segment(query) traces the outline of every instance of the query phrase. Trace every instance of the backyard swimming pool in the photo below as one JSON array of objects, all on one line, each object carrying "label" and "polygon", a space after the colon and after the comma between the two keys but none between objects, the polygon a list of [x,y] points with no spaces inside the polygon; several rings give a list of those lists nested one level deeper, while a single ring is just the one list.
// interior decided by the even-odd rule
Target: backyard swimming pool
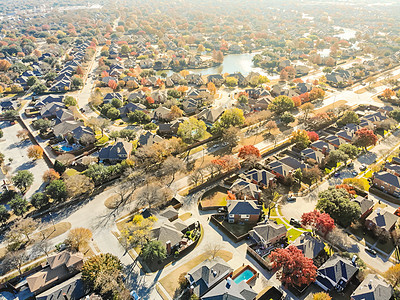
[{"label": "backyard swimming pool", "polygon": [[61,148],[64,152],[68,152],[73,150],[73,147],[71,146],[66,145],[62,145]]},{"label": "backyard swimming pool", "polygon": [[246,282],[250,280],[255,274],[249,269],[246,269],[238,275],[234,280],[234,282],[238,284],[239,283],[242,281],[246,281]]}]

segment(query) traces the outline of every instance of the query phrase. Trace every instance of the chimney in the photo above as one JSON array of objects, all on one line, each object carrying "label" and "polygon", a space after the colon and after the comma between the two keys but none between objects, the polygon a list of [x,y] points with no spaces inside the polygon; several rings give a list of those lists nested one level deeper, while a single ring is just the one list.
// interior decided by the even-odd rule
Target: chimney
[{"label": "chimney", "polygon": [[378,208],[377,210],[377,214],[380,215],[381,211],[381,208]]},{"label": "chimney", "polygon": [[270,178],[269,180],[268,187],[272,187],[274,183],[274,182],[273,178]]},{"label": "chimney", "polygon": [[226,287],[229,289],[231,285],[232,278],[230,277],[229,276],[226,280],[227,282]]},{"label": "chimney", "polygon": [[372,279],[370,279],[369,282],[368,286],[371,290],[372,288]]},{"label": "chimney", "polygon": [[172,242],[168,241],[167,240],[166,245],[167,254],[170,255],[172,251],[171,243]]},{"label": "chimney", "polygon": [[327,146],[323,146],[322,149],[322,153],[326,156],[328,154],[327,151]]}]

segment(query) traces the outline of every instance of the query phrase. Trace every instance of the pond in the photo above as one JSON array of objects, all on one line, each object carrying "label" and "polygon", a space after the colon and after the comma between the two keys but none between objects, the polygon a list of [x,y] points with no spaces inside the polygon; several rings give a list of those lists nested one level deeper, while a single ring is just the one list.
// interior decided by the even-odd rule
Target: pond
[{"label": "pond", "polygon": [[[233,54],[229,54],[224,56],[224,60],[222,64],[218,66],[201,69],[188,69],[189,73],[204,75],[231,73],[239,72],[246,76],[251,72],[257,72],[268,77],[270,79],[280,78],[278,74],[270,74],[266,72],[262,68],[254,67],[252,61],[253,57],[261,52],[252,52],[254,53]],[[172,75],[175,71],[170,70],[166,71],[168,77],[169,76]]]}]

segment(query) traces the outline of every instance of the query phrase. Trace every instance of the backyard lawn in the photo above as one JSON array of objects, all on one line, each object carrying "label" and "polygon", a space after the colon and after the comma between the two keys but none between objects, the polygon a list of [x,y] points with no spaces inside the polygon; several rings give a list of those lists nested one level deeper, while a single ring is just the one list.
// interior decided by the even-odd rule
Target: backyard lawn
[{"label": "backyard lawn", "polygon": [[[159,281],[171,297],[174,297],[175,292],[179,287],[179,283],[177,279],[182,273],[186,273],[194,268],[198,265],[205,260],[210,258],[210,256],[207,252],[200,255],[189,261],[182,266],[175,269],[170,273]],[[221,258],[227,262],[232,259],[233,256],[231,252],[224,250],[219,250],[216,256]]]},{"label": "backyard lawn", "polygon": [[227,206],[227,191],[225,188],[219,187],[218,186],[214,188],[205,193],[202,198],[201,203],[202,207],[204,207]]}]

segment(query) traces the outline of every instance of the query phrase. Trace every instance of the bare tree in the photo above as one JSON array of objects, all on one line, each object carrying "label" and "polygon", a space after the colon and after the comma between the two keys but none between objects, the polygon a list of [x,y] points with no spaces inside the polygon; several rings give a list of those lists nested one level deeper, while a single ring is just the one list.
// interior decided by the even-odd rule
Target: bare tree
[{"label": "bare tree", "polygon": [[67,154],[63,154],[57,157],[57,160],[63,164],[67,166],[68,166],[74,161],[75,157],[74,155],[66,153]]},{"label": "bare tree", "polygon": [[47,239],[43,239],[35,243],[35,244],[32,248],[32,252],[39,252],[41,255],[42,253],[45,254],[48,258],[49,254],[54,247],[52,243],[48,240]]},{"label": "bare tree", "polygon": [[20,250],[18,251],[8,252],[3,260],[1,266],[4,272],[17,268],[20,275],[22,274],[22,265],[26,262],[28,258],[24,250]]},{"label": "bare tree", "polygon": [[94,189],[94,185],[92,181],[87,176],[79,174],[74,175],[70,176],[65,176],[64,180],[65,184],[68,194],[68,196],[73,197],[86,193],[90,193]]},{"label": "bare tree", "polygon": [[336,228],[326,236],[327,240],[331,242],[333,245],[338,246],[342,248],[346,248],[346,249],[350,248],[353,244],[349,237],[341,230],[337,228]]},{"label": "bare tree", "polygon": [[163,162],[161,166],[160,173],[164,176],[172,176],[171,182],[167,186],[171,185],[175,178],[175,175],[179,172],[183,172],[185,169],[185,165],[183,161],[179,158],[171,156],[170,156]]},{"label": "bare tree", "polygon": [[29,217],[24,219],[19,219],[10,229],[10,231],[17,232],[18,232],[25,236],[29,243],[31,241],[30,238],[30,234],[33,232],[38,228],[39,222],[38,222],[33,219]]},{"label": "bare tree", "polygon": [[163,187],[160,183],[150,183],[138,189],[134,195],[134,200],[136,200],[137,201],[139,205],[148,205],[150,209],[152,205],[152,204],[156,204],[164,202],[170,199],[172,195],[172,191],[168,188]]},{"label": "bare tree", "polygon": [[208,243],[206,246],[206,252],[210,257],[211,259],[215,259],[222,248],[222,244],[212,243]]}]

